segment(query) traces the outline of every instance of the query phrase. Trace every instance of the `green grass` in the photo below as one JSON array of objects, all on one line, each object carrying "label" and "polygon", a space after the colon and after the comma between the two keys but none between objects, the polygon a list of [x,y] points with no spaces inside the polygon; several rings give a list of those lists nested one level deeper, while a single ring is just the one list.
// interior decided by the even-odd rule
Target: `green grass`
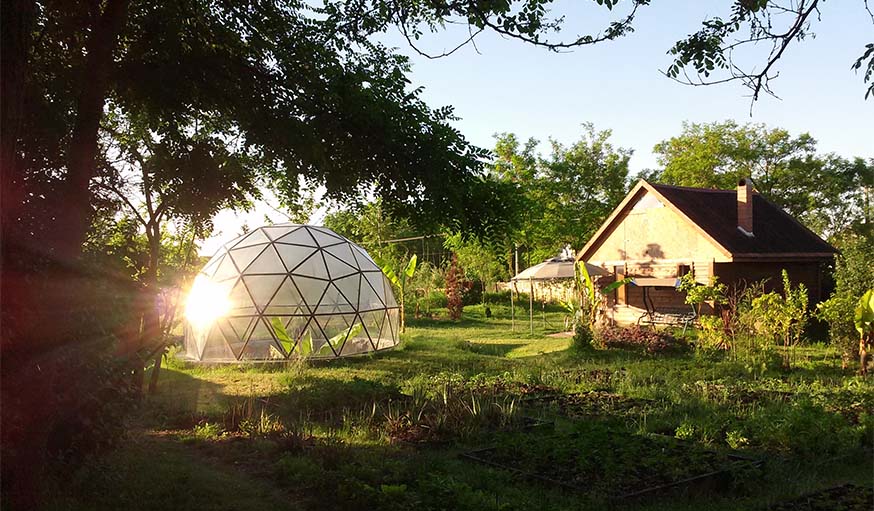
[{"label": "green grass", "polygon": [[[563,326],[563,314],[553,309],[536,318],[532,336],[526,318],[517,320],[513,331],[508,308],[492,305],[493,318],[485,318],[480,307],[466,307],[464,321],[410,318],[404,344],[396,350],[371,356],[302,365],[194,366],[173,361],[161,375],[160,390],[132,417],[127,437],[118,449],[65,474],[50,509],[541,509],[604,509],[603,495],[577,495],[458,458],[461,452],[499,440],[498,424],[517,424],[521,413],[567,425],[556,406],[523,404],[522,393],[548,386],[565,393],[598,391],[643,400],[647,405],[630,411],[619,408],[597,418],[577,417],[577,421],[599,420],[630,433],[676,434],[709,449],[725,450],[732,447],[767,460],[763,470],[723,492],[666,495],[659,499],[623,504],[640,510],[765,509],[769,504],[846,482],[871,486],[872,417],[874,385],[841,369],[834,351],[820,345],[795,350],[795,369],[784,373],[776,362],[764,369],[732,355],[692,353],[653,357],[642,353],[570,348],[571,339],[548,337]],[[413,444],[397,440],[421,437],[438,443]]]}]

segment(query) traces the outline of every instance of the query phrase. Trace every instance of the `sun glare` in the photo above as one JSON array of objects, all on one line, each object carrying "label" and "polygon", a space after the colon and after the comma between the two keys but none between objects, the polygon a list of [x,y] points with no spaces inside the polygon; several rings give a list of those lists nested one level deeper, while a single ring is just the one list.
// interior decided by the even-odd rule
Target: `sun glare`
[{"label": "sun glare", "polygon": [[204,328],[220,317],[224,316],[230,308],[230,303],[222,288],[205,277],[198,274],[190,291],[186,302],[185,315],[189,322],[197,328]]}]

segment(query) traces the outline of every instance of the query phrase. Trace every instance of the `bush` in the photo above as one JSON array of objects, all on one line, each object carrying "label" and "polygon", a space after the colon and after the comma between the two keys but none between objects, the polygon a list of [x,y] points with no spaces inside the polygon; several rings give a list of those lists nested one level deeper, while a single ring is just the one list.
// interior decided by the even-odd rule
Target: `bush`
[{"label": "bush", "polygon": [[594,336],[590,326],[578,323],[575,326],[575,331],[572,340],[572,347],[579,349],[591,348],[594,342]]},{"label": "bush", "polygon": [[506,291],[494,292],[484,292],[482,296],[483,302],[487,304],[502,304],[509,305],[511,301],[511,290],[504,290]]},{"label": "bush", "polygon": [[688,348],[688,344],[684,341],[676,338],[670,333],[636,326],[625,328],[613,326],[600,328],[595,334],[595,343],[604,348],[641,349],[653,354],[660,353],[682,351]]},{"label": "bush", "polygon": [[427,300],[430,307],[435,308],[443,308],[447,307],[447,302],[448,302],[446,294],[442,291],[431,291],[430,294],[423,300]]}]

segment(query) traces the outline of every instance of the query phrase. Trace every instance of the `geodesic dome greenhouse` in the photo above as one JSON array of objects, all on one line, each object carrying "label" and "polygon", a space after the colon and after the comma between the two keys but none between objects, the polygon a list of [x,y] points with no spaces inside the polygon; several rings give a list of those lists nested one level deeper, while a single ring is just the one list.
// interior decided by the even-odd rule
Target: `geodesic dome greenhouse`
[{"label": "geodesic dome greenhouse", "polygon": [[383,350],[395,346],[399,340],[398,330],[399,308],[389,282],[378,266],[363,248],[327,228],[289,223],[260,227],[226,244],[210,260],[196,278],[187,302],[183,358],[203,362],[266,361],[294,358],[333,358]]}]

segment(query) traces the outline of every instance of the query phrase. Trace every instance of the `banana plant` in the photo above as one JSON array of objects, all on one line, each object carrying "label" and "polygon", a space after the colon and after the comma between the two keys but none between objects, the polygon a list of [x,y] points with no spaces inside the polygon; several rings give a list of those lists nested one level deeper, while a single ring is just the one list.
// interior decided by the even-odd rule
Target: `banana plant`
[{"label": "banana plant", "polygon": [[854,325],[860,336],[859,344],[860,366],[860,371],[863,375],[867,373],[867,351],[868,345],[874,336],[874,289],[869,289],[861,297],[854,312]]},{"label": "banana plant", "polygon": [[[400,305],[400,333],[405,332],[405,312],[404,304],[405,288],[407,279],[412,278],[415,272],[417,264],[417,255],[413,254],[403,271],[396,272],[390,263],[381,261],[379,259],[375,259],[380,266],[383,272],[390,282],[394,286],[399,290],[400,294],[399,307]],[[401,273],[399,277],[397,273]]]},{"label": "banana plant", "polygon": [[[586,318],[590,327],[594,325],[596,318],[597,311],[600,306],[600,300],[596,298],[596,292],[593,280],[587,269],[584,261],[577,261],[575,268],[575,279],[577,287],[581,294],[580,297],[581,308],[585,307]],[[609,284],[603,288],[602,294],[606,295],[623,286],[632,282],[633,278],[625,278]]]},{"label": "banana plant", "polygon": [[294,341],[288,333],[280,318],[273,317],[271,322],[276,336],[286,353],[296,352],[302,358],[309,356],[312,352],[312,335],[308,328],[295,347]]},{"label": "banana plant", "polygon": [[[299,342],[295,347],[294,342],[279,318],[272,318],[271,323],[277,338],[284,349],[286,353],[296,352],[300,357],[307,357],[313,353],[313,344],[311,332],[307,330]],[[316,355],[320,356],[333,354],[331,346],[337,351],[341,350],[347,340],[356,336],[360,333],[363,328],[362,323],[357,323],[329,339],[327,343],[321,346]]]},{"label": "banana plant", "polygon": [[360,333],[363,328],[362,323],[356,323],[328,340],[329,341],[318,350],[318,355],[328,355],[332,354],[331,345],[338,352],[341,350],[347,340],[356,336]]}]

